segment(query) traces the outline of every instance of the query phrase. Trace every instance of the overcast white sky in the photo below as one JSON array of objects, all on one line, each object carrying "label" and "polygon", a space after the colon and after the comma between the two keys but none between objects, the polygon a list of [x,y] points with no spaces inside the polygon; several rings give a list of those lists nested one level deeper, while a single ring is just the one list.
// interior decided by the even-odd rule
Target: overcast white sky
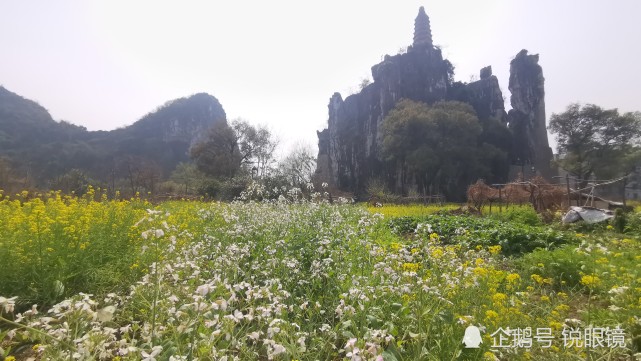
[{"label": "overcast white sky", "polygon": [[641,1],[633,0],[467,0],[436,0],[368,1],[363,0],[287,1],[169,1],[149,0],[71,1],[0,0],[0,85],[23,96],[37,101],[51,112],[54,118],[85,126],[91,130],[109,130],[130,124],[166,101],[204,91],[218,98],[230,119],[240,117],[256,124],[266,124],[278,135],[285,147],[301,140],[316,148],[316,131],[326,127],[328,99],[337,90],[345,96],[355,91],[363,78],[371,77],[370,67],[379,62],[384,54],[394,54],[412,42],[414,20],[420,6],[424,6],[431,21],[434,43],[441,46],[444,54],[455,66],[457,80],[468,81],[484,66],[491,65],[499,80],[509,109],[509,61],[523,48],[539,55],[545,78],[547,116],[560,112],[571,102],[591,103],[624,111],[641,110],[640,94],[641,80]]}]

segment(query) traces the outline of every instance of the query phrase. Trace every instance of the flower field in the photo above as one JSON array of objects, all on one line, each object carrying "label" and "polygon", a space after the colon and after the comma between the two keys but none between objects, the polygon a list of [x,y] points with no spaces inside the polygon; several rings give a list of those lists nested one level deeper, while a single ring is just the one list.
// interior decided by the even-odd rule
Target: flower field
[{"label": "flower field", "polygon": [[[139,199],[109,201],[92,192],[83,198],[65,197],[53,192],[36,198],[25,194],[0,199],[0,360],[495,360],[641,360],[641,214],[633,213],[613,225],[563,227],[543,224],[520,211],[484,217],[456,216],[411,209],[404,214],[401,205],[389,210],[358,205],[303,201],[214,203],[175,201],[154,205]],[[481,335],[474,349],[464,342],[469,325],[477,327]]]}]

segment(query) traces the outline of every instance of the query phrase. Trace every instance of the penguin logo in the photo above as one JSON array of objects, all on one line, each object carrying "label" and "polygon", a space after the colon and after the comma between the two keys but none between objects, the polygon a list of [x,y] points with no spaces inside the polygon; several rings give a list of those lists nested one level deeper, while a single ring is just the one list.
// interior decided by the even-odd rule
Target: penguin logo
[{"label": "penguin logo", "polygon": [[465,345],[465,348],[479,348],[479,346],[482,342],[482,340],[479,328],[475,326],[468,326],[465,331],[465,333],[462,341]]}]

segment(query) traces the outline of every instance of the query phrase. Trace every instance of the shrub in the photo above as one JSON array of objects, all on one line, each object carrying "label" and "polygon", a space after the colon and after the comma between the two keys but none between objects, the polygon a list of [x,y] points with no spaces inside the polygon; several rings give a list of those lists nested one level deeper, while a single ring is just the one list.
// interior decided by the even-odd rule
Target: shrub
[{"label": "shrub", "polygon": [[576,236],[572,233],[565,232],[546,227],[538,227],[512,222],[506,222],[490,218],[479,218],[459,216],[439,215],[432,215],[424,217],[401,217],[392,219],[389,223],[389,227],[398,234],[405,235],[414,232],[419,228],[424,229],[437,233],[444,243],[459,243],[473,247],[479,246],[501,245],[503,253],[507,255],[521,254],[539,248],[551,249],[560,245],[576,241]]},{"label": "shrub", "polygon": [[494,219],[519,223],[532,226],[539,226],[543,224],[543,223],[539,215],[530,205],[523,206],[506,208],[501,212],[496,212],[491,214],[490,217]]},{"label": "shrub", "polygon": [[538,274],[545,278],[552,278],[555,285],[564,285],[567,287],[572,288],[580,285],[581,278],[583,274],[590,274],[594,272],[594,262],[591,257],[583,253],[576,251],[576,246],[568,246],[566,245],[552,251],[544,250],[536,250],[524,256],[517,261],[517,265],[526,272]]}]

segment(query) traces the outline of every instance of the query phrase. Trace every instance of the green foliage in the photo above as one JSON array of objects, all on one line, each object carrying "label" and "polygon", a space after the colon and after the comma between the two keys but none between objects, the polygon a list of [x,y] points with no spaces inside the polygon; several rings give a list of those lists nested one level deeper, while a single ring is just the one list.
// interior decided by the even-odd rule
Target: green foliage
[{"label": "green foliage", "polygon": [[309,147],[302,144],[298,144],[288,153],[275,169],[259,178],[260,182],[264,184],[266,188],[270,189],[276,186],[290,188],[306,188],[308,184],[312,183],[315,170],[316,170],[316,158],[312,151]]},{"label": "green foliage", "polygon": [[431,215],[424,217],[398,217],[389,221],[389,227],[398,234],[407,234],[436,233],[445,244],[462,244],[468,247],[500,245],[503,253],[507,255],[516,255],[530,252],[537,248],[550,249],[566,243],[576,242],[576,238],[573,233],[562,232],[548,227],[531,226],[523,223],[507,222],[490,218],[481,218],[465,216],[435,215]]},{"label": "green foliage", "polygon": [[[209,203],[191,202],[166,202],[155,207],[141,202],[91,202],[88,196],[80,200],[67,198],[50,204],[27,201],[0,203],[0,240],[0,259],[22,270],[0,267],[1,288],[9,284],[21,286],[7,295],[0,289],[0,336],[4,336],[0,357],[25,358],[19,349],[36,349],[40,359],[65,360],[76,354],[87,359],[219,359],[224,357],[245,360],[346,360],[356,353],[366,359],[427,360],[531,359],[540,360],[584,358],[625,359],[639,351],[637,341],[641,334],[638,318],[641,272],[637,264],[641,256],[640,240],[613,238],[611,230],[588,235],[573,235],[583,242],[508,258],[498,255],[499,248],[484,240],[514,237],[520,228],[538,238],[547,228],[485,218],[442,216],[397,218],[395,223],[408,231],[401,235],[391,231],[387,217],[366,212],[363,207],[303,201]],[[591,349],[589,354],[575,348],[563,348],[562,328],[580,323],[581,327],[619,327],[625,330],[625,347]],[[530,349],[498,350],[492,347],[491,333],[501,328],[551,328],[556,349],[535,345]],[[48,303],[47,292],[70,296],[48,310],[40,305],[36,312],[20,300],[35,293]],[[478,349],[466,349],[461,340],[468,325],[483,325],[483,342]],[[64,266],[56,274],[53,260],[82,269],[89,283],[69,282]],[[42,259],[37,248],[21,240],[31,228],[41,231],[39,242],[53,249]],[[85,235],[83,249],[70,247],[74,235]],[[49,288],[38,288],[43,278],[52,284]],[[60,237],[44,237],[55,230]]]},{"label": "green foliage", "polygon": [[627,215],[625,211],[620,208],[615,210],[615,217],[612,222],[614,228],[617,232],[621,233],[625,232],[627,224]]},{"label": "green foliage", "polygon": [[189,195],[190,194],[194,194],[204,187],[208,180],[205,174],[200,171],[194,163],[181,162],[176,167],[169,178],[181,186],[179,192]]},{"label": "green foliage", "polygon": [[394,203],[400,201],[400,196],[391,193],[388,189],[385,183],[382,179],[378,178],[370,178],[368,182],[366,190],[368,195],[372,201],[381,202],[390,202]]},{"label": "green foliage", "polygon": [[273,155],[277,144],[269,130],[262,126],[256,127],[243,120],[234,120],[230,126],[225,122],[216,123],[208,132],[204,139],[193,146],[190,151],[190,156],[195,162],[199,170],[210,176],[221,179],[231,179],[243,174],[255,176],[260,176],[266,173],[273,159]]},{"label": "green foliage", "polygon": [[637,210],[638,211],[625,215],[625,223],[624,232],[630,234],[634,235],[641,238],[641,211]]},{"label": "green foliage", "polygon": [[594,259],[588,255],[584,253],[576,251],[577,245],[567,245],[554,250],[536,250],[529,254],[524,255],[523,258],[518,260],[517,264],[519,268],[528,273],[538,274],[545,278],[552,278],[554,283],[558,288],[562,285],[568,288],[580,287],[581,276],[585,274],[590,274],[594,273]]},{"label": "green foliage", "polygon": [[128,186],[123,190],[131,190],[132,174],[122,164],[134,159],[141,164],[154,165],[161,176],[167,177],[179,162],[189,162],[188,151],[197,129],[205,129],[214,124],[225,120],[225,113],[217,99],[207,94],[196,94],[190,97],[177,99],[167,103],[128,127],[109,131],[91,131],[64,121],[54,121],[46,109],[34,102],[0,87],[0,153],[12,164],[13,179],[21,179],[21,187],[45,188],[65,177],[75,168],[99,183],[109,185],[112,189],[115,184],[123,183]]},{"label": "green foliage", "polygon": [[80,196],[84,195],[87,191],[92,183],[96,184],[90,180],[85,173],[78,169],[73,169],[62,176],[58,177],[52,182],[50,187],[55,190],[59,190],[66,194],[74,194]]},{"label": "green foliage", "polygon": [[[23,305],[34,303],[47,306],[79,292],[96,293],[106,293],[116,289],[140,276],[139,269],[130,268],[135,262],[138,236],[132,239],[130,231],[136,228],[135,223],[142,219],[149,204],[135,200],[131,202],[123,201],[101,202],[93,201],[94,191],[90,188],[88,194],[82,198],[61,197],[59,193],[48,193],[44,198],[24,199],[14,199],[4,198],[0,203],[0,263],[7,266],[0,268],[0,295],[20,295]],[[26,193],[19,198],[26,197]]]},{"label": "green foliage", "polygon": [[[552,284],[556,289],[571,290],[578,290],[585,293],[601,291],[609,296],[611,302],[617,301],[618,297],[615,292],[608,292],[612,289],[627,286],[620,281],[606,280],[607,276],[610,272],[627,274],[625,273],[638,268],[639,255],[634,256],[640,244],[639,240],[607,238],[608,232],[599,231],[589,234],[580,234],[576,235],[581,239],[581,245],[565,245],[553,250],[536,250],[515,260],[515,265],[526,273],[534,273],[553,280]],[[593,285],[587,284],[582,278],[587,275],[593,275],[602,280]],[[633,276],[628,275],[624,277],[633,279]]]},{"label": "green foliage", "polygon": [[632,146],[632,141],[641,136],[641,112],[620,114],[617,109],[606,110],[593,104],[589,104],[582,107],[578,104],[570,104],[564,113],[551,115],[549,130],[556,135],[559,150],[563,156],[558,162],[562,167],[582,180],[580,186],[585,187],[589,178],[593,175],[608,177],[624,175],[628,173],[638,160],[638,149]]},{"label": "green foliage", "polygon": [[493,213],[488,216],[492,218],[498,220],[518,223],[531,226],[539,226],[543,225],[540,215],[530,205],[518,206],[505,207],[499,212],[495,205]]},{"label": "green foliage", "polygon": [[383,121],[382,155],[390,171],[399,174],[402,181],[401,189],[396,189],[395,192],[408,193],[405,184],[414,179],[419,186],[419,193],[443,193],[450,199],[461,199],[468,185],[479,178],[495,179],[494,172],[505,173],[507,161],[507,152],[490,143],[481,142],[483,129],[473,108],[467,104],[453,101],[437,103],[431,106],[423,103],[402,99]]}]

